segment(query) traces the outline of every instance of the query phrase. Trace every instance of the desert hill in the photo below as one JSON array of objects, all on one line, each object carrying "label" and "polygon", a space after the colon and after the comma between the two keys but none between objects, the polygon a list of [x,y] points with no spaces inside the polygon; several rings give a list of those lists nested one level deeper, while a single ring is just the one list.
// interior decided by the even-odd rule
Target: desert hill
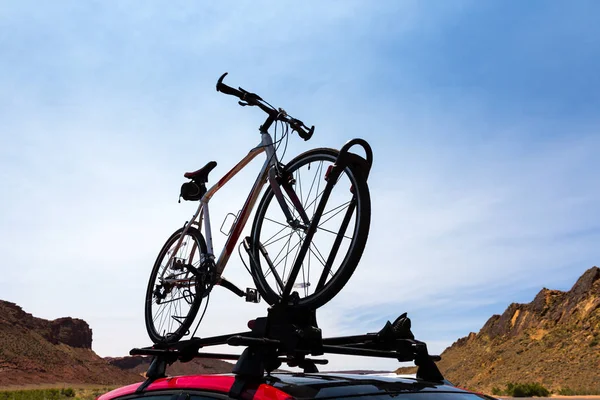
[{"label": "desert hill", "polygon": [[125,371],[111,365],[91,350],[92,332],[86,321],[67,317],[50,321],[34,317],[15,304],[0,300],[0,386],[13,385],[63,383],[86,383],[107,385],[136,382],[142,379],[139,374]]},{"label": "desert hill", "polygon": [[[50,321],[32,316],[16,304],[0,300],[0,386],[65,383],[78,384],[118,385],[142,381],[142,375],[147,369],[150,359],[142,357],[102,358],[92,351],[92,330],[84,320],[67,317]],[[185,364],[176,363],[167,370],[170,375],[185,373],[216,373],[231,372],[232,364],[217,360],[196,360]]]},{"label": "desert hill", "polygon": [[568,388],[579,391],[600,391],[600,268],[594,267],[586,271],[568,292],[543,288],[529,304],[511,304],[502,315],[493,315],[478,332],[458,340],[443,352],[438,366],[447,379],[460,386],[490,392],[493,387],[504,388],[507,383],[541,383],[548,388],[555,390]]},{"label": "desert hill", "polygon": [[[167,374],[171,376],[195,374],[211,374],[230,373],[235,365],[225,361],[213,359],[195,359],[186,363],[176,362],[167,368]],[[143,356],[128,356],[115,358],[107,357],[105,359],[108,363],[125,371],[133,372],[141,375],[146,372],[150,364],[151,358]]]}]

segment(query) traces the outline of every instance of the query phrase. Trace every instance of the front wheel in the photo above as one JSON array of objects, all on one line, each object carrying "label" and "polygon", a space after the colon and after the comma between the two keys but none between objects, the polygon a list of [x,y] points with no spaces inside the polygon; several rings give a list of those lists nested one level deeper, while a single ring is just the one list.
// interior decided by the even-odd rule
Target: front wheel
[{"label": "front wheel", "polygon": [[[307,227],[314,218],[326,186],[329,173],[339,154],[338,150],[323,148],[306,152],[293,159],[283,168],[291,178],[291,193],[299,200],[305,213],[299,212],[293,205],[298,202],[290,198],[290,193],[282,190],[285,199],[293,219],[288,221],[269,184],[259,204],[251,232],[252,275],[257,288],[266,302],[272,305],[280,301],[307,232]],[[368,236],[370,221],[370,197],[366,177],[347,166],[333,185],[332,191],[320,216],[319,223],[292,287],[293,306],[315,309],[327,303],[342,289],[353,273],[362,255]],[[305,220],[308,216],[308,225]]]},{"label": "front wheel", "polygon": [[206,245],[202,234],[195,228],[189,227],[182,239],[183,227],[173,233],[161,250],[153,267],[147,288],[145,306],[145,321],[148,334],[154,343],[172,343],[177,341],[187,334],[197,314],[203,298],[209,289],[206,285],[207,278],[202,263],[206,251]]}]

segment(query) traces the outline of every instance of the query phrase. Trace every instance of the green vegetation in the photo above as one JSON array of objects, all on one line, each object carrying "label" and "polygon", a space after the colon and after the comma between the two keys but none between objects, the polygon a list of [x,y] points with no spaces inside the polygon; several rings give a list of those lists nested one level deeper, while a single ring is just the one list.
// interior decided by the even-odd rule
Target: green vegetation
[{"label": "green vegetation", "polygon": [[[508,383],[505,390],[503,390],[497,387],[493,387],[491,391],[492,395],[497,396],[522,397],[548,397],[551,393],[550,391],[538,383],[529,383],[525,384],[517,383]],[[558,390],[555,394],[566,396],[600,395],[600,387],[589,389],[580,388],[574,389],[565,387]]]},{"label": "green vegetation", "polygon": [[0,391],[0,400],[94,400],[99,396],[113,389],[110,388],[81,389],[77,388],[75,389],[69,387],[65,388],[33,389],[22,390]]},{"label": "green vegetation", "polygon": [[520,383],[512,384],[514,383],[509,383],[506,390],[507,394],[512,397],[531,397],[535,396],[540,397],[547,397],[550,395],[550,391],[539,383]]},{"label": "green vegetation", "polygon": [[550,395],[550,391],[539,383],[508,383],[505,390],[502,390],[496,387],[492,387],[492,394],[496,396],[502,395],[512,397],[547,397]]},{"label": "green vegetation", "polygon": [[600,395],[600,387],[599,387],[595,389],[581,389],[561,388],[558,392],[559,395],[567,396],[596,395]]}]

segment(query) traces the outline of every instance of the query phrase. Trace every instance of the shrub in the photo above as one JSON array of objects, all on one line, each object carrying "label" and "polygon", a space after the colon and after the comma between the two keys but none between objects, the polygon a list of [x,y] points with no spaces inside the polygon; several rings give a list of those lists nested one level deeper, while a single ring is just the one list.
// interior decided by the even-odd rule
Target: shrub
[{"label": "shrub", "polygon": [[600,395],[600,388],[592,389],[581,388],[575,389],[564,387],[565,388],[561,388],[558,392],[559,395],[568,396],[590,395]]},{"label": "shrub", "polygon": [[65,388],[61,389],[36,389],[26,390],[4,391],[0,391],[0,400],[62,400],[75,397],[76,394],[73,388]]},{"label": "shrub", "polygon": [[36,389],[34,390],[26,390],[6,391],[0,392],[0,400],[60,400],[60,391],[57,389]]},{"label": "shrub", "polygon": [[75,393],[74,389],[70,388],[65,388],[61,389],[61,396],[68,397],[75,397]]},{"label": "shrub", "polygon": [[508,383],[505,392],[506,395],[512,397],[547,397],[550,395],[550,391],[539,383]]}]

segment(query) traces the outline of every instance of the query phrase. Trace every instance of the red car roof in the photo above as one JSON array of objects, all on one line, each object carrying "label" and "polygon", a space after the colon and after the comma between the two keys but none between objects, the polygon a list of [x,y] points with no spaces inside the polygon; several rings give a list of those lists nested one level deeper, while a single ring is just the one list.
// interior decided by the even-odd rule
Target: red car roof
[{"label": "red car roof", "polygon": [[[234,382],[235,378],[233,375],[193,375],[191,376],[181,376],[162,378],[155,381],[144,390],[144,392],[149,392],[174,389],[193,389],[206,391],[210,391],[227,394]],[[248,385],[242,396],[245,399],[289,400],[293,398],[290,395],[265,383],[261,384]],[[141,384],[141,382],[119,388],[100,396],[97,400],[109,400],[128,395],[134,394],[136,390]]]}]

